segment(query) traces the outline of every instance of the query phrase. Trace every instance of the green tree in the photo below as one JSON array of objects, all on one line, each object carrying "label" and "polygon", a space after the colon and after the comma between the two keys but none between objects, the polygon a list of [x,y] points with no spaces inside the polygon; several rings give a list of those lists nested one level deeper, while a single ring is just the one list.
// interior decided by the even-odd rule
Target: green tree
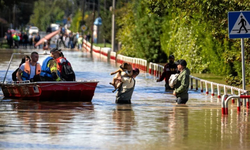
[{"label": "green tree", "polygon": [[33,14],[30,18],[30,23],[31,23],[36,26],[41,30],[43,30],[45,31],[48,26],[52,23],[54,23],[58,20],[63,20],[63,19],[65,15],[65,11],[68,6],[67,7],[68,2],[67,0],[55,1],[48,1],[38,0],[35,4],[34,9],[35,7]]},{"label": "green tree", "polygon": [[70,26],[71,31],[75,32],[79,32],[80,30],[82,18],[82,11],[78,10],[75,14],[72,20],[71,27]]},{"label": "green tree", "polygon": [[[118,34],[118,39],[122,42],[123,46],[122,50],[120,53],[124,54],[128,54],[129,56],[133,56],[146,59],[153,62],[166,62],[166,54],[162,50],[160,43],[160,36],[162,32],[162,16],[164,16],[165,11],[160,11],[161,3],[153,3],[153,1],[142,0],[140,1],[135,1],[130,5],[126,5],[128,12],[121,14],[118,20],[120,27],[122,31],[119,32],[120,36]],[[128,38],[132,40],[129,40],[121,36],[127,35],[132,37]],[[127,17],[131,23],[125,23]],[[133,51],[128,50],[130,46]],[[131,30],[128,35],[127,33],[129,29]],[[122,30],[125,28],[127,30]]]}]

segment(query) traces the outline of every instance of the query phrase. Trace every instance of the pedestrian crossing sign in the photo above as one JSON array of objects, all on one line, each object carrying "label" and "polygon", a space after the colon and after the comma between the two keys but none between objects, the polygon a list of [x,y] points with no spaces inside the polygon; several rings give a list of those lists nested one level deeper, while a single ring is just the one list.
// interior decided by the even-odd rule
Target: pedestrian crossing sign
[{"label": "pedestrian crossing sign", "polygon": [[249,25],[250,19],[250,11],[236,11],[232,12],[229,12],[228,15],[228,24],[229,38],[250,38],[250,23]]}]

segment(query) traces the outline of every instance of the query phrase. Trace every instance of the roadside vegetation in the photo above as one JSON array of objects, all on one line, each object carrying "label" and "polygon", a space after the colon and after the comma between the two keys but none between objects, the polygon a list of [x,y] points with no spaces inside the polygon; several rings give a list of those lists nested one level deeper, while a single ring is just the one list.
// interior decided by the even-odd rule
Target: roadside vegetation
[{"label": "roadside vegetation", "polygon": [[[102,19],[101,33],[102,37],[106,43],[111,43],[111,17],[114,12],[116,16],[116,43],[122,43],[121,49],[118,53],[129,56],[145,59],[151,62],[160,63],[166,63],[169,55],[174,54],[177,59],[184,59],[188,62],[188,66],[192,73],[205,74],[203,73],[225,76],[225,81],[229,84],[236,83],[240,85],[242,73],[241,66],[241,54],[240,39],[229,39],[228,30],[228,11],[250,10],[250,5],[249,1],[235,0],[175,0],[170,1],[162,0],[122,0],[116,1],[116,10],[109,9],[112,4],[112,0],[100,0],[100,13],[99,15]],[[74,32],[81,31],[80,27],[84,24],[88,27],[84,34],[91,33],[94,19],[98,17],[97,8],[97,1],[85,0],[87,9],[83,9],[83,1],[77,0],[37,0],[30,3],[34,5],[33,10],[28,23],[32,24],[38,27],[42,30],[46,30],[49,24],[69,17],[71,18],[71,25],[70,29]],[[249,39],[245,39],[245,63],[247,84],[250,84],[250,48],[250,43]],[[1,0],[0,3],[3,4],[2,9],[10,10],[14,6],[5,0]],[[13,0],[18,4],[23,0],[18,1]]]},{"label": "roadside vegetation", "polygon": [[[240,39],[229,39],[227,16],[229,11],[249,10],[250,6],[249,2],[237,0],[230,1],[226,0],[218,0],[214,1],[206,0],[187,0],[183,1],[177,0],[170,1],[160,0],[143,0],[137,1],[135,0],[121,8],[120,14],[117,21],[120,29],[117,35],[119,40],[123,45],[122,49],[120,52],[129,56],[139,57],[157,63],[166,61],[165,57],[162,52],[167,55],[174,54],[177,59],[183,59],[187,60],[190,69],[192,73],[211,73],[217,75],[227,76],[226,80],[229,84],[234,83],[242,83],[237,79],[241,79],[241,54]],[[249,84],[250,72],[250,57],[249,40],[245,38],[245,63],[247,84]]]}]

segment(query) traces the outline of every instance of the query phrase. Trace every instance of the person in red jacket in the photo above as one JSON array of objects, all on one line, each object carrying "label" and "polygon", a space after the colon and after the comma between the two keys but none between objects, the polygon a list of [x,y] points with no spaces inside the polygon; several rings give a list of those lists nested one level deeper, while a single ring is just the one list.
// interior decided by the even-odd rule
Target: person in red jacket
[{"label": "person in red jacket", "polygon": [[169,58],[169,62],[166,64],[165,64],[163,73],[162,74],[160,78],[156,80],[158,81],[156,82],[161,82],[164,78],[165,80],[165,91],[172,90],[173,90],[169,85],[169,79],[172,73],[173,74],[174,74],[178,72],[177,67],[177,66],[174,62],[175,58],[174,55],[170,55]]}]

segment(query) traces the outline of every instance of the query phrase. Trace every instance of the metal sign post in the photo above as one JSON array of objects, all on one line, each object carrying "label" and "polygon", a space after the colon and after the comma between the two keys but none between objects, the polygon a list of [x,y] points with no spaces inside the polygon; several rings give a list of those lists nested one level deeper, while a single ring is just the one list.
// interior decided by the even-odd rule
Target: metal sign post
[{"label": "metal sign post", "polygon": [[244,38],[241,38],[241,50],[242,64],[242,86],[243,90],[246,90],[245,85],[245,66],[244,51]]},{"label": "metal sign post", "polygon": [[237,38],[241,38],[241,49],[242,67],[242,86],[243,90],[246,90],[245,81],[245,67],[244,42],[244,38],[250,38],[250,23],[249,25],[250,19],[250,11],[235,11],[233,12],[229,12],[228,15],[228,27],[229,37],[230,39]]}]

